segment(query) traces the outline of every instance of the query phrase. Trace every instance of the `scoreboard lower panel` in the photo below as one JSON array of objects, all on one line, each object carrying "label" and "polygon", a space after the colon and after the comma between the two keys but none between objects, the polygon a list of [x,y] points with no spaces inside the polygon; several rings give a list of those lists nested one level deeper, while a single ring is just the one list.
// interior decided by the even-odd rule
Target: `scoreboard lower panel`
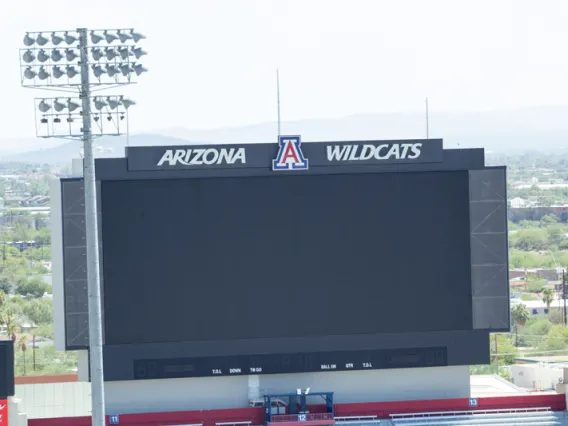
[{"label": "scoreboard lower panel", "polygon": [[284,354],[271,354],[186,358],[146,359],[134,360],[134,379],[138,380],[199,377],[294,373],[332,371],[370,370],[381,369],[431,367],[448,366],[447,347],[430,347],[428,348],[407,348],[401,349],[344,351]]}]

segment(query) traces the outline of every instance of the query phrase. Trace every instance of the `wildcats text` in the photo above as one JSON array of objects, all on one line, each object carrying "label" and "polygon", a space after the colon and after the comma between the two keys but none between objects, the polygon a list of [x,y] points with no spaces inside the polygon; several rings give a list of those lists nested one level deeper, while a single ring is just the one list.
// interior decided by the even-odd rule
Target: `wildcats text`
[{"label": "wildcats text", "polygon": [[411,160],[419,158],[421,154],[422,143],[399,143],[395,144],[383,144],[379,145],[367,144],[351,144],[331,145],[327,146],[327,160],[331,162],[338,161],[355,161],[378,160]]}]

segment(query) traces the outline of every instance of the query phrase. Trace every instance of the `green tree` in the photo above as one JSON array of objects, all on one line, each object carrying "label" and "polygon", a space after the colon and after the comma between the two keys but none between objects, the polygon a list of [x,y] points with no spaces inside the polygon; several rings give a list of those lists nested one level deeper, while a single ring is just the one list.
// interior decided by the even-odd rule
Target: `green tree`
[{"label": "green tree", "polygon": [[501,334],[494,334],[490,336],[491,349],[491,353],[492,363],[500,366],[513,364],[518,356],[518,350],[511,342],[509,336]]},{"label": "green tree", "polygon": [[545,226],[552,225],[550,224],[558,223],[558,218],[553,214],[546,214],[548,215],[544,215],[541,219],[541,223]]},{"label": "green tree", "polygon": [[548,235],[544,229],[523,229],[512,235],[510,239],[511,244],[516,248],[527,251],[537,251],[546,249],[548,245]]},{"label": "green tree", "polygon": [[16,293],[25,297],[35,298],[39,298],[43,296],[48,290],[49,286],[43,281],[41,277],[34,276],[29,279],[22,281],[24,282],[19,283],[17,288]]},{"label": "green tree", "polygon": [[542,291],[542,295],[541,295],[543,303],[546,305],[548,313],[549,311],[550,313],[550,307],[554,299],[553,292],[551,289],[546,289]]},{"label": "green tree", "polygon": [[22,352],[23,354],[23,374],[26,375],[26,362],[27,342],[27,336],[23,335],[19,338],[17,346]]},{"label": "green tree", "polygon": [[549,320],[552,324],[558,324],[563,325],[564,323],[564,312],[563,308],[558,310],[552,310],[550,311],[548,316]]},{"label": "green tree", "polygon": [[540,292],[542,289],[547,283],[546,279],[541,278],[534,274],[528,274],[526,278],[527,286],[529,291],[532,292]]},{"label": "green tree", "polygon": [[564,226],[556,223],[557,224],[552,224],[546,227],[546,231],[548,236],[549,243],[556,245],[560,244],[564,238],[566,231]]},{"label": "green tree", "polygon": [[44,324],[40,325],[34,330],[34,334],[39,337],[44,337],[49,339],[53,339],[54,337],[53,323],[48,323],[50,324]]},{"label": "green tree", "polygon": [[27,302],[23,305],[23,314],[33,322],[37,325],[46,324],[50,324],[53,320],[53,309],[51,300],[45,299],[34,299]]},{"label": "green tree", "polygon": [[15,343],[17,339],[17,333],[19,332],[19,328],[14,321],[14,319],[10,318],[7,324],[6,329],[6,335]]},{"label": "green tree", "polygon": [[47,246],[51,245],[51,231],[47,228],[42,228],[37,231],[37,232],[34,237],[34,238],[39,244],[43,246]]},{"label": "green tree", "polygon": [[6,276],[0,275],[0,289],[3,293],[8,294],[13,294],[15,287],[15,286]]},{"label": "green tree", "polygon": [[33,230],[31,226],[23,223],[16,223],[14,227],[12,235],[13,241],[30,241],[32,237],[33,234]]},{"label": "green tree", "polygon": [[[555,259],[550,254],[544,254],[516,249],[511,249],[509,254],[510,264],[512,268],[524,268],[547,267],[555,267]],[[561,260],[556,259],[559,263]],[[513,243],[511,240],[511,246]]]},{"label": "green tree", "polygon": [[530,318],[530,313],[527,307],[523,303],[519,303],[515,305],[511,308],[511,313],[514,323],[520,326],[524,326],[529,318]]},{"label": "green tree", "polygon": [[537,348],[538,351],[555,351],[568,349],[568,328],[561,325],[553,325],[548,333],[540,343]]}]

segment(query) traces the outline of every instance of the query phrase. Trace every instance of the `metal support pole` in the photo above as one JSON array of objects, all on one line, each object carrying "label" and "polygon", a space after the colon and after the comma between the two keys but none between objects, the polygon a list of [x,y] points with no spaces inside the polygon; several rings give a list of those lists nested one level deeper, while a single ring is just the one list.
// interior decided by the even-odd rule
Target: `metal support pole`
[{"label": "metal support pole", "polygon": [[88,33],[86,28],[78,28],[79,38],[81,81],[80,95],[82,102],[82,124],[84,159],[83,163],[84,171],[84,178],[87,260],[88,291],[89,345],[92,409],[92,426],[105,426],[105,403],[104,386],[101,317],[101,301],[97,212],[97,201],[95,167],[91,129],[91,112],[88,55]]},{"label": "metal support pole", "polygon": [[564,325],[566,328],[566,274],[563,268],[562,270],[562,299],[564,302]]},{"label": "metal support pole", "polygon": [[429,111],[428,98],[426,98],[425,101],[425,108],[426,126],[426,138],[429,139]]},{"label": "metal support pole", "polygon": [[279,71],[277,68],[276,72],[277,98],[277,113],[278,133],[278,137],[277,142],[279,142],[279,138],[281,135],[281,125],[280,104],[280,94],[279,75]]}]

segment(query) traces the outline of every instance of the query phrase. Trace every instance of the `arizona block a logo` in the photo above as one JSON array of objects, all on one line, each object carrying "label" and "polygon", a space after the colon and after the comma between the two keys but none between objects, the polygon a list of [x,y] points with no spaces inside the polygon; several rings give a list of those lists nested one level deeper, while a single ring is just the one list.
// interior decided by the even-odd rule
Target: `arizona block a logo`
[{"label": "arizona block a logo", "polygon": [[279,136],[279,148],[277,156],[272,163],[272,168],[274,171],[287,170],[308,170],[308,160],[302,154],[300,136]]}]

